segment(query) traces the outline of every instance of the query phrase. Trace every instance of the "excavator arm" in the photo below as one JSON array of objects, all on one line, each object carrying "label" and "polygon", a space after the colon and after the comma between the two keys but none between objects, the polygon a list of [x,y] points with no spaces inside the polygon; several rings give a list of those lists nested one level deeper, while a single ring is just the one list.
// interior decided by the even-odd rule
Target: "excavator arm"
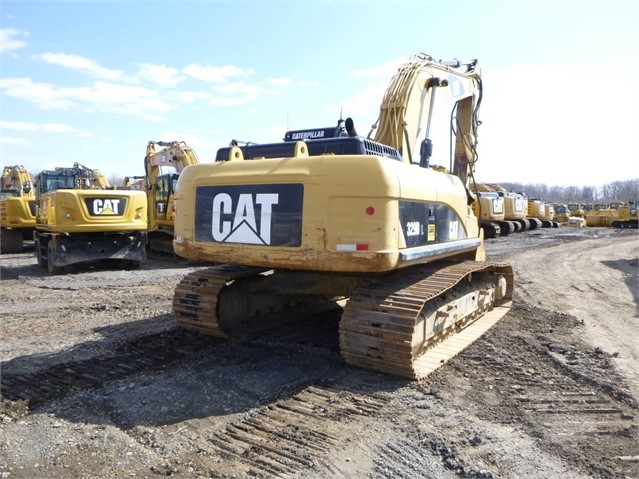
[{"label": "excavator arm", "polygon": [[159,254],[173,254],[172,242],[175,217],[174,202],[174,188],[180,174],[187,166],[200,164],[198,158],[194,150],[181,141],[148,141],[144,163],[147,200],[148,204],[148,228],[149,234],[148,238],[150,250]]},{"label": "excavator arm", "polygon": [[1,190],[14,190],[18,192],[18,196],[22,196],[33,197],[34,195],[32,188],[33,186],[33,182],[30,174],[22,165],[17,165],[13,166],[8,166],[4,167],[1,179]]},{"label": "excavator arm", "polygon": [[163,174],[163,168],[170,167],[174,168],[176,173],[180,173],[187,166],[198,164],[199,160],[194,150],[186,145],[186,143],[178,141],[172,141],[168,142],[162,141],[149,141],[147,145],[145,160],[145,172],[147,180],[147,189],[151,189],[157,177]]},{"label": "excavator arm", "polygon": [[[430,132],[435,104],[447,98],[455,103],[451,114],[451,127],[455,137],[454,153],[451,170],[458,176],[467,187],[477,157],[476,148],[477,141],[478,113],[482,95],[482,83],[476,60],[468,62],[434,60],[430,55],[421,53],[415,55],[401,67],[389,84],[380,107],[380,113],[368,136],[376,141],[398,149],[408,163],[418,163],[422,166],[428,166],[432,146]],[[418,142],[420,142],[418,161],[414,156]]]}]

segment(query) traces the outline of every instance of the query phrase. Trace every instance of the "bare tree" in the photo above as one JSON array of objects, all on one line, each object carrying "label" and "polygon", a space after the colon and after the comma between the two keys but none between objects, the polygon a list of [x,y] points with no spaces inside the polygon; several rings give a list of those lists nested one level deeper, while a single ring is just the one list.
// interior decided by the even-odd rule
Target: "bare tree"
[{"label": "bare tree", "polygon": [[604,185],[599,188],[592,186],[549,186],[542,184],[503,183],[500,185],[509,191],[521,192],[526,194],[530,198],[535,198],[554,203],[585,203],[621,201],[625,202],[639,199],[639,178],[629,180],[617,181]]},{"label": "bare tree", "polygon": [[119,187],[120,186],[124,186],[124,178],[119,175],[115,174],[113,174],[108,177],[108,179],[110,186],[115,186]]}]

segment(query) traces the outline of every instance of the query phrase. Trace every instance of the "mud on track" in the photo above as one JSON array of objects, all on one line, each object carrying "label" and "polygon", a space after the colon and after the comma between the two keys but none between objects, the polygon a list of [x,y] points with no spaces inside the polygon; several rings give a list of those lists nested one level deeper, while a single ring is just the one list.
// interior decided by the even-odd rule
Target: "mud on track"
[{"label": "mud on track", "polygon": [[[201,266],[154,259],[135,272],[88,268],[67,276],[50,277],[39,269],[30,253],[0,256],[0,341],[2,409],[0,417],[0,478],[88,477],[304,477],[439,478],[478,477],[511,478],[530,477],[605,478],[639,477],[639,437],[635,377],[627,357],[635,353],[628,328],[637,322],[637,278],[639,242],[636,233],[586,228],[523,233],[487,241],[489,258],[512,263],[521,282],[515,286],[515,308],[486,335],[422,382],[413,382],[345,366],[339,357],[337,331],[339,309],[312,314],[302,323],[228,341],[188,333],[176,328],[171,312],[172,291],[181,276]],[[608,298],[616,313],[607,315],[603,327],[600,323],[602,298]],[[562,265],[560,273],[551,266]]]}]

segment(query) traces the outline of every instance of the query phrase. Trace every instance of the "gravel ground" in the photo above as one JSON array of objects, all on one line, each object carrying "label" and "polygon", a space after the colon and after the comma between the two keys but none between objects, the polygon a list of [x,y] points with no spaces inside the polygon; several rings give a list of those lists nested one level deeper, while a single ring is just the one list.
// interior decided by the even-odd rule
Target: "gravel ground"
[{"label": "gravel ground", "polygon": [[337,333],[340,309],[309,314],[305,321],[256,335],[226,341],[185,332],[176,326],[171,310],[173,288],[184,275],[204,265],[154,258],[135,271],[88,268],[53,278],[37,267],[32,251],[0,257],[0,365],[2,402],[0,412],[0,478],[157,478],[161,477],[256,478],[639,478],[638,357],[639,237],[636,232],[598,228],[558,228],[525,232],[485,241],[489,260],[512,262],[516,275],[513,309],[472,346],[422,381],[409,381],[346,366],[339,356]]}]

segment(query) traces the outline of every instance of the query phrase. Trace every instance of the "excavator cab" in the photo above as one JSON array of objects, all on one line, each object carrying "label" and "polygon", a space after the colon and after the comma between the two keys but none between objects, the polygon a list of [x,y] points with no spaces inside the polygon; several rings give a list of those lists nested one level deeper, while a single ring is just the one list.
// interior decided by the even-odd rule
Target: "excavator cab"
[{"label": "excavator cab", "polygon": [[155,184],[153,189],[155,210],[155,215],[156,219],[166,220],[171,218],[172,214],[171,207],[169,201],[173,196],[179,175],[176,173],[171,173],[158,176],[155,181]]}]

